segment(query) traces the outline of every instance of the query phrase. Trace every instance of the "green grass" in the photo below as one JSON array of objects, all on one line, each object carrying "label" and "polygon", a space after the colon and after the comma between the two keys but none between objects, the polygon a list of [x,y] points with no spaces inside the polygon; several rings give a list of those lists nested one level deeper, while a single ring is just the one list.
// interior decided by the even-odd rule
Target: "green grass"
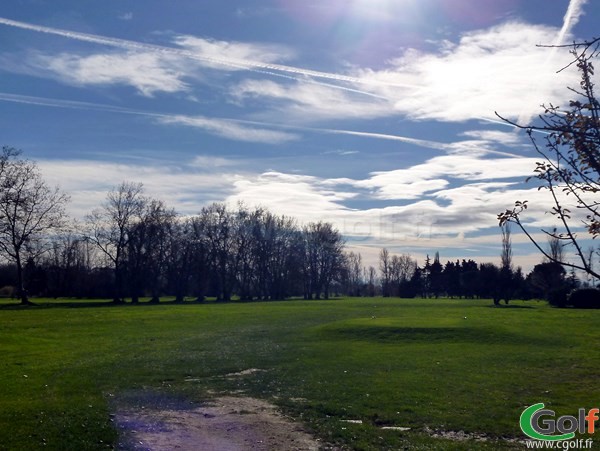
[{"label": "green grass", "polygon": [[[522,438],[517,418],[525,407],[541,401],[560,415],[576,413],[579,407],[597,407],[600,399],[600,354],[596,351],[600,338],[600,311],[553,309],[540,302],[514,303],[516,308],[493,308],[490,301],[452,300],[406,300],[377,298],[322,301],[171,305],[107,306],[90,302],[71,309],[68,302],[58,301],[59,306],[18,309],[0,307],[0,449],[31,450],[41,448],[63,450],[106,449],[116,444],[117,436],[109,417],[115,400],[144,388],[198,402],[216,392],[240,391],[275,402],[324,440],[357,449],[494,449],[519,446],[500,441],[482,442],[454,442],[429,436],[426,429],[488,434],[493,440],[505,437]],[[251,368],[267,369],[234,379],[223,375]],[[382,431],[382,425],[411,427],[408,432]],[[342,419],[361,419],[363,424],[344,423]]]}]

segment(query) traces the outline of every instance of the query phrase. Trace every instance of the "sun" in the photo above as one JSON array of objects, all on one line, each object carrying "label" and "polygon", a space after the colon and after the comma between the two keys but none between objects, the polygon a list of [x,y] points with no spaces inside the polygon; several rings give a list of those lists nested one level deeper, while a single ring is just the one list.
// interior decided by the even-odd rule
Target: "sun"
[{"label": "sun", "polygon": [[417,0],[351,0],[350,7],[352,15],[356,18],[361,18],[365,20],[386,20],[384,21],[393,20],[399,14],[406,12],[406,9],[412,5]]}]

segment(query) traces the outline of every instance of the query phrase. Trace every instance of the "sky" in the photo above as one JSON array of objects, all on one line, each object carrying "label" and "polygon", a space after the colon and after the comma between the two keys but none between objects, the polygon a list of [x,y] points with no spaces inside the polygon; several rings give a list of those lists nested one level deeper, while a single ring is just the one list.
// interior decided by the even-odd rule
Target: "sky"
[{"label": "sky", "polygon": [[[147,194],[165,201],[183,215],[194,214],[210,202],[245,203],[297,218],[299,222],[330,221],[345,235],[349,249],[359,251],[367,264],[375,264],[381,246],[395,253],[410,253],[421,264],[438,250],[442,261],[460,258],[499,262],[501,239],[496,216],[519,200],[528,200],[531,206],[524,220],[543,241],[539,227],[553,227],[547,194],[526,181],[539,158],[525,134],[500,121],[495,113],[525,125],[534,121],[544,104],[564,105],[573,96],[566,86],[577,86],[575,70],[558,71],[570,62],[568,51],[538,46],[570,43],[599,36],[600,2],[593,0],[247,0],[210,1],[108,0],[99,3],[67,0],[13,0],[0,3],[0,144],[23,149],[24,155],[38,162],[46,180],[71,194],[70,213],[79,219],[102,203],[108,191],[124,181],[143,182]],[[528,270],[542,259],[523,234],[513,229],[514,262]]]}]

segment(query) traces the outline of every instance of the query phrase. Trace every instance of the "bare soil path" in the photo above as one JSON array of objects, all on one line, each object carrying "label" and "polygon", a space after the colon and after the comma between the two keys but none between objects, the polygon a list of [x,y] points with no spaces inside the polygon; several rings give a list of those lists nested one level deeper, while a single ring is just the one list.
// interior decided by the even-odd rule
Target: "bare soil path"
[{"label": "bare soil path", "polygon": [[220,451],[257,450],[298,451],[322,449],[323,444],[303,430],[301,425],[294,423],[278,412],[275,406],[259,399],[245,397],[221,396],[203,405],[195,405],[166,398],[161,395],[137,393],[134,402],[120,402],[115,411],[114,420],[119,430],[121,438],[118,449],[125,450],[170,450]]}]

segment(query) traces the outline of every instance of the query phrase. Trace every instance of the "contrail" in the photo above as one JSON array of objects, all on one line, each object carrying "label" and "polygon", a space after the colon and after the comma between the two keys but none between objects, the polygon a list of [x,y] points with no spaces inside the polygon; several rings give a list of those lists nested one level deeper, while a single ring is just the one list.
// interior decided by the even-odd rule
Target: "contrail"
[{"label": "contrail", "polygon": [[[544,64],[544,69],[547,68],[555,57],[558,49],[556,46],[564,45],[564,41],[566,37],[578,23],[581,16],[586,13],[583,8],[588,0],[571,0],[569,4],[566,12],[563,18],[563,24],[555,40],[547,58]],[[521,113],[518,118],[517,123],[520,124],[527,124],[532,120],[532,115]]]},{"label": "contrail", "polygon": [[444,143],[435,141],[418,139],[396,135],[348,130],[328,129],[320,129],[316,128],[311,130],[324,133],[348,135],[369,138],[398,141],[432,149],[441,150],[451,150],[451,145]]},{"label": "contrail", "polygon": [[63,100],[14,94],[0,92],[0,101],[43,106],[58,108],[93,110],[129,114],[140,114],[132,110],[115,106],[92,103],[86,102]]},{"label": "contrail", "polygon": [[583,7],[587,2],[589,0],[571,0],[568,7],[563,20],[563,25],[553,45],[561,45],[565,44],[564,40],[567,35],[579,21],[580,17],[584,14]]},{"label": "contrail", "polygon": [[[373,139],[396,141],[415,145],[420,147],[449,152],[456,152],[456,143],[446,143],[437,141],[420,139],[398,135],[370,132],[352,130],[323,128],[292,125],[270,122],[228,118],[206,118],[202,116],[187,116],[174,114],[147,112],[114,106],[103,104],[38,97],[6,93],[0,92],[0,101],[26,104],[58,108],[89,110],[143,116],[157,119],[165,123],[177,123],[193,127],[188,119],[203,119],[239,124],[315,133],[354,136]],[[515,157],[519,156],[511,153],[482,149],[484,153]]]},{"label": "contrail", "polygon": [[[138,51],[148,51],[166,54],[172,54],[204,62],[257,72],[268,71],[280,72],[314,78],[326,79],[357,84],[406,88],[415,88],[415,86],[408,84],[392,83],[374,80],[370,80],[338,74],[312,70],[291,66],[242,59],[218,58],[204,55],[186,50],[128,40],[66,30],[51,27],[47,27],[0,17],[0,24],[37,32],[50,34],[81,41],[114,47]],[[356,90],[352,91],[372,96],[372,93]],[[341,89],[350,89],[335,85],[328,85]]]},{"label": "contrail", "polygon": [[[0,92],[0,101],[36,105],[57,108],[80,109],[144,116],[163,120],[167,119],[172,123],[186,123],[181,119],[188,118],[194,118],[194,116],[182,116],[182,115],[147,112],[103,104],[55,99],[14,94]],[[359,131],[299,126],[268,122],[227,118],[212,118],[217,120],[240,124],[319,133],[346,135],[403,142],[428,148],[447,151],[452,149],[450,144],[395,135]]]}]

